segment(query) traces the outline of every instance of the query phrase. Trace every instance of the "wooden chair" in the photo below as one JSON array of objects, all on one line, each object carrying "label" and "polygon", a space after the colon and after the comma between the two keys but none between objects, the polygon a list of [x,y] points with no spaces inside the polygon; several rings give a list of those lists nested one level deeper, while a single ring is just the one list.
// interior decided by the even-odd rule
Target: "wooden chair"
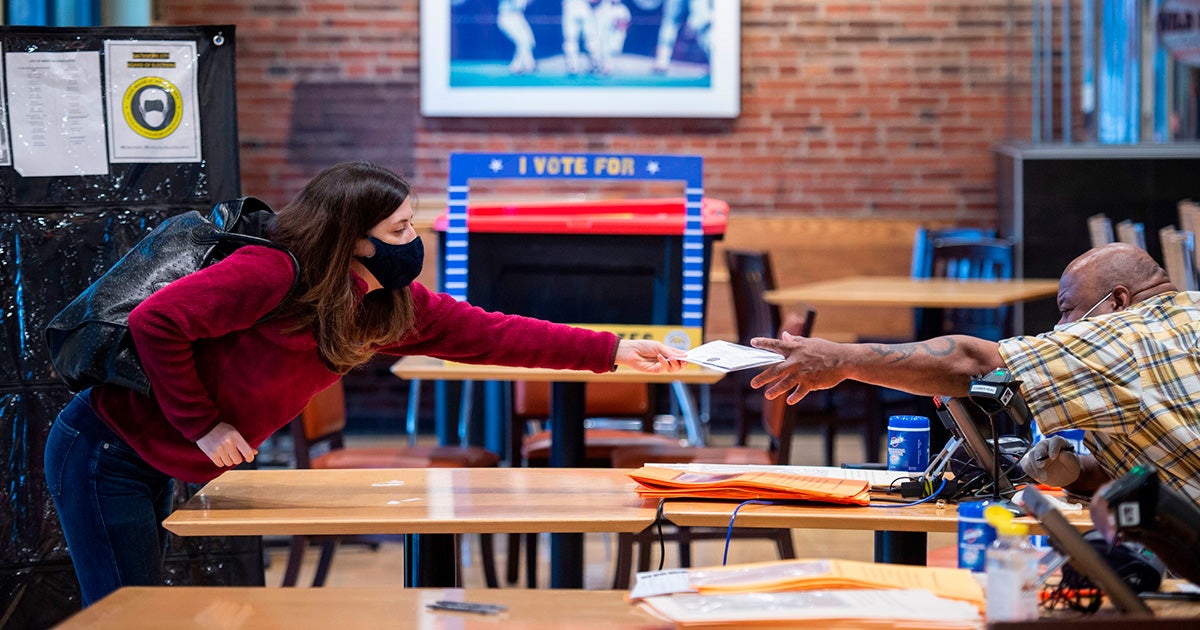
[{"label": "wooden chair", "polygon": [[955,227],[935,229],[926,228],[922,226],[915,230],[910,272],[910,276],[916,278],[925,278],[931,276],[933,269],[933,256],[934,244],[939,241],[953,240],[964,241],[974,241],[996,238],[996,231],[992,229],[969,227]]},{"label": "wooden chair", "polygon": [[[934,254],[935,244],[946,244],[950,243],[965,244],[995,239],[995,230],[970,227],[959,227],[936,229],[920,227],[915,231],[910,270],[910,278],[927,278],[934,277]],[[917,340],[938,334],[941,327],[941,321],[935,321],[934,313],[937,311],[920,308],[913,308],[913,330]]]},{"label": "wooden chair", "polygon": [[[847,382],[831,390],[811,393],[795,407],[799,415],[797,421],[803,426],[816,428],[822,437],[825,465],[833,465],[837,431],[840,426],[858,425],[862,432],[868,460],[875,461],[879,456],[879,445],[883,425],[869,414],[873,404],[863,384]],[[739,344],[748,345],[753,337],[775,337],[781,329],[781,315],[778,307],[766,302],[762,297],[763,293],[776,287],[769,254],[763,251],[726,250],[725,255],[733,301]],[[750,428],[762,414],[763,394],[748,385],[756,371],[746,370],[730,374],[727,378],[735,384],[734,413],[735,445],[746,446]],[[805,319],[809,331],[815,318],[815,311],[809,310]]]},{"label": "wooden chair", "polygon": [[1118,241],[1134,245],[1144,250],[1147,248],[1145,236],[1144,223],[1127,220],[1123,220],[1116,224],[1116,233]]},{"label": "wooden chair", "polygon": [[[761,407],[761,422],[768,439],[766,448],[746,446],[714,447],[661,446],[657,445],[637,446],[613,450],[612,465],[616,468],[638,468],[648,463],[692,463],[786,465],[790,463],[792,438],[800,412],[796,407],[787,405],[784,398],[768,400],[763,397]],[[639,548],[638,571],[649,570],[651,546],[657,541],[657,533],[648,530],[639,534],[619,534],[617,559],[613,589],[628,588],[634,545]],[[690,544],[696,540],[724,539],[727,532],[722,528],[699,528],[677,527],[670,537],[679,547],[681,566],[687,567],[691,565]],[[780,559],[796,558],[790,528],[734,528],[733,536],[739,538],[764,538],[775,541]],[[810,336],[816,313],[810,309],[804,315],[790,314],[778,331],[803,336]]]},{"label": "wooden chair", "polygon": [[[611,451],[616,448],[647,443],[678,444],[676,439],[654,433],[654,422],[657,412],[656,389],[654,385],[639,383],[588,383],[585,387],[585,412],[590,422],[600,426],[585,429],[585,458],[589,466],[608,467]],[[528,466],[543,466],[548,464],[553,435],[549,429],[524,430],[530,426],[537,427],[550,416],[550,383],[515,381],[512,388],[512,435],[521,436],[519,450],[524,464]],[[629,429],[604,427],[605,424],[635,424],[636,428]]]},{"label": "wooden chair", "polygon": [[1087,217],[1087,224],[1090,244],[1092,248],[1098,247],[1115,242],[1115,237],[1111,219],[1102,213]]},{"label": "wooden chair", "polygon": [[[1183,199],[1178,202],[1177,206],[1179,217],[1180,230],[1194,235],[1200,232],[1200,204],[1190,199]],[[1200,253],[1193,248],[1193,267],[1200,270]]]},{"label": "wooden chair", "polygon": [[[936,241],[934,245],[932,277],[958,279],[1009,279],[1013,277],[1014,256],[1012,243],[1006,240],[990,239],[968,242],[952,239]],[[994,309],[970,309],[952,308],[944,309],[935,334],[965,334],[992,340],[998,340],[1012,334],[1011,307],[1002,307]]]},{"label": "wooden chair", "polygon": [[1200,231],[1200,204],[1190,199],[1184,199],[1177,202],[1177,208],[1178,212],[1180,229],[1183,231],[1195,234]]},{"label": "wooden chair", "polygon": [[[498,455],[480,447],[410,446],[396,447],[366,447],[346,448],[344,436],[346,421],[344,384],[340,381],[315,396],[291,424],[296,468],[329,469],[478,467],[494,467],[499,461]],[[321,542],[321,554],[312,585],[323,586],[339,541],[356,537],[314,537],[298,535],[291,538],[287,565],[282,586],[295,586],[306,548],[314,540]],[[491,534],[480,534],[485,580],[490,587],[497,586]]]},{"label": "wooden chair", "polygon": [[[588,383],[585,387],[585,410],[590,422],[599,419],[611,421],[620,419],[631,420],[639,426],[635,429],[607,428],[603,427],[587,428],[584,433],[586,466],[609,468],[612,452],[616,449],[642,445],[679,445],[678,439],[654,433],[654,421],[657,409],[654,385],[639,383]],[[522,463],[527,466],[548,467],[553,440],[552,432],[545,428],[525,435],[525,425],[537,424],[547,419],[550,413],[550,384],[542,382],[514,381],[512,389],[510,436],[526,436],[517,442]],[[510,584],[518,582],[522,534],[509,534],[505,580]],[[525,538],[526,582],[529,588],[537,587],[537,534],[526,534]]]},{"label": "wooden chair", "polygon": [[1181,291],[1193,291],[1200,287],[1196,271],[1194,233],[1175,229],[1173,225],[1160,229],[1159,235],[1163,258],[1163,266],[1173,284]]},{"label": "wooden chair", "polygon": [[[776,288],[769,254],[760,251],[725,250],[725,260],[729,275],[738,344],[749,345],[753,337],[771,337],[779,330],[781,319],[779,308],[762,299],[763,293]],[[737,384],[737,390],[734,400],[734,417],[735,445],[745,446],[752,423],[749,419],[761,410],[761,394],[749,386],[749,380],[754,375],[741,370],[726,377]],[[827,440],[832,436],[824,434]]]},{"label": "wooden chair", "polygon": [[[934,251],[935,243],[955,242],[966,243],[996,238],[995,229],[961,226],[934,229],[921,226],[914,231],[910,268],[910,278],[931,278],[934,271]],[[866,414],[876,420],[880,427],[880,435],[886,417],[893,415],[931,415],[933,410],[928,408],[928,399],[897,390],[869,385],[860,385],[866,392]],[[940,334],[942,324],[936,309],[912,308],[913,337],[903,339],[860,339],[865,342],[895,343],[927,338]],[[867,462],[879,462],[879,451],[868,451]]]}]

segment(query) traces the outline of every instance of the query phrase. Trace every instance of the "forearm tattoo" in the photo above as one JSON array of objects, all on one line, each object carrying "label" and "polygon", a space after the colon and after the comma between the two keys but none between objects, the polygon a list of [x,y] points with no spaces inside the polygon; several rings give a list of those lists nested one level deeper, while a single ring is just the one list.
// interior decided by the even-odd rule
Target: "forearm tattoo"
[{"label": "forearm tattoo", "polygon": [[868,348],[892,364],[901,363],[918,353],[922,351],[931,356],[942,357],[952,354],[956,348],[956,341],[951,338],[943,337],[927,341],[897,344],[868,344]]}]

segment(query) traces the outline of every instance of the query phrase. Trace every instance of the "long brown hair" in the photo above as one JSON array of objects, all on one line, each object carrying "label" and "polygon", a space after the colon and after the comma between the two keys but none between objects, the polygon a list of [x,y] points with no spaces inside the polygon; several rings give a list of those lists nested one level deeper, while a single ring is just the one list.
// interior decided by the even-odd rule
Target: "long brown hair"
[{"label": "long brown hair", "polygon": [[278,315],[285,321],[294,320],[292,331],[313,328],[321,358],[336,372],[343,373],[370,360],[379,346],[396,342],[413,328],[414,315],[410,288],[372,291],[360,302],[352,287],[350,267],[356,241],[364,237],[373,227],[396,211],[411,192],[408,183],[393,171],[364,162],[346,162],[331,167],[316,175],[293,200],[276,215],[270,234],[272,239],[288,248],[299,259],[301,276],[295,298],[281,306]]}]

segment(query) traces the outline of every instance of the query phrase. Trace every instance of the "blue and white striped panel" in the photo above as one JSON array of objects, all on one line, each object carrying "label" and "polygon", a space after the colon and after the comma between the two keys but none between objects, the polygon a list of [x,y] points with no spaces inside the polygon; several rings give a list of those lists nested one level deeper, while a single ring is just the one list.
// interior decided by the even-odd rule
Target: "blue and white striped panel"
[{"label": "blue and white striped panel", "polygon": [[686,214],[683,241],[683,284],[681,314],[683,326],[702,327],[704,304],[704,280],[703,273],[705,265],[704,237],[702,219],[702,203],[703,189],[688,187],[685,192],[685,206]]},{"label": "blue and white striped panel", "polygon": [[450,185],[447,190],[448,194],[447,207],[447,226],[445,238],[443,290],[457,300],[464,302],[467,298],[468,274],[467,272],[468,254],[467,204],[469,187],[465,185],[460,186]]}]

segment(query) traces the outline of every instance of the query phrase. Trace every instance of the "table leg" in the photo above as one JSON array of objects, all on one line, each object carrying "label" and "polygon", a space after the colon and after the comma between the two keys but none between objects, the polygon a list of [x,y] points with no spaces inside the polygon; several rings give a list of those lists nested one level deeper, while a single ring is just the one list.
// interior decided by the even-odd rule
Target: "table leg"
[{"label": "table leg", "polygon": [[406,587],[457,587],[457,546],[456,537],[451,534],[411,534],[404,536],[404,583]]},{"label": "table leg", "polygon": [[924,566],[927,562],[927,534],[922,532],[877,531],[874,533],[875,551],[874,562]]},{"label": "table leg", "polygon": [[585,384],[581,382],[554,382],[551,386],[551,427],[552,441],[550,459],[550,467],[582,467],[585,463],[584,421],[585,417]]},{"label": "table leg", "polygon": [[[550,467],[582,467],[585,463],[586,455],[584,423],[585,409],[585,385],[581,382],[554,382],[551,387],[551,431],[553,436],[550,463]],[[550,538],[551,564],[550,584],[552,588],[583,588],[584,534],[552,534]]]}]

